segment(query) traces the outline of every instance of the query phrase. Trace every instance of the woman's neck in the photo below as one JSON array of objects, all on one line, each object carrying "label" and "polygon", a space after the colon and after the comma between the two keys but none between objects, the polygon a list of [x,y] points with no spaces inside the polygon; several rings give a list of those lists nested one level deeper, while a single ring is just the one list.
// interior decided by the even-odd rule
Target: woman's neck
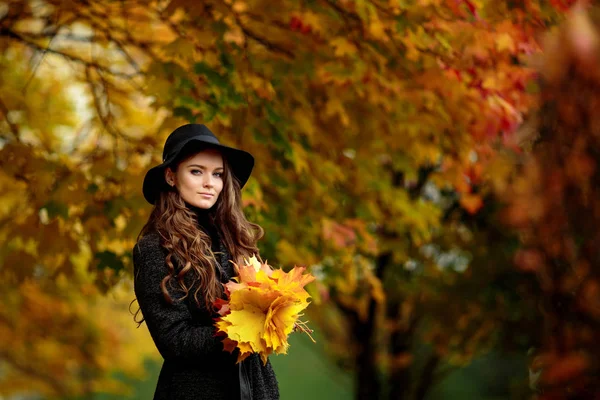
[{"label": "woman's neck", "polygon": [[220,241],[220,236],[218,230],[213,221],[210,209],[203,209],[192,205],[186,202],[186,207],[196,215],[197,223],[199,228],[203,231],[210,237],[211,241],[211,247],[213,252],[219,251]]},{"label": "woman's neck", "polygon": [[212,221],[210,209],[205,209],[197,207],[185,202],[187,208],[195,214],[199,225],[206,229],[210,228],[212,224]]}]

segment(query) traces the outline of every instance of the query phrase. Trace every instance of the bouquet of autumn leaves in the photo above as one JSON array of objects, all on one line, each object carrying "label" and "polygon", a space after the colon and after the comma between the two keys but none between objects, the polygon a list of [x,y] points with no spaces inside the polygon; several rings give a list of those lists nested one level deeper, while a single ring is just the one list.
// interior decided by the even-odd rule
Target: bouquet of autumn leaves
[{"label": "bouquet of autumn leaves", "polygon": [[286,354],[289,346],[287,336],[294,330],[305,332],[310,336],[311,330],[299,319],[301,311],[307,308],[309,295],[304,286],[316,278],[309,274],[303,274],[305,267],[295,267],[287,273],[280,269],[273,270],[269,265],[258,260],[254,255],[248,260],[244,259],[244,266],[233,263],[239,275],[225,285],[226,300],[220,299],[215,303],[219,316],[216,320],[217,335],[225,336],[223,342],[225,351],[233,352],[237,347],[239,350],[238,363],[253,353],[258,353],[265,365],[270,354]]}]

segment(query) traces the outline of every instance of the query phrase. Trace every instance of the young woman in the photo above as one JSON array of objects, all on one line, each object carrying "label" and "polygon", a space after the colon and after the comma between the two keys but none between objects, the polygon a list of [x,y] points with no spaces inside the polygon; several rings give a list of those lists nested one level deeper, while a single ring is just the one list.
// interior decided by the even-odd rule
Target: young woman
[{"label": "young woman", "polygon": [[157,348],[164,360],[154,397],[155,400],[217,400],[239,399],[246,400],[279,399],[278,385],[269,361],[264,367],[256,354],[236,365],[237,355],[225,352],[220,338],[215,336],[213,302],[223,295],[223,285],[236,274],[230,261],[238,262],[258,252],[256,243],[263,233],[259,226],[247,221],[242,211],[240,191],[248,179],[254,166],[254,157],[244,151],[221,145],[213,133],[205,125],[189,124],[178,128],[170,134],[164,146],[163,163],[149,170],[144,178],[143,195],[154,208],[133,249],[135,295],[145,322]]}]

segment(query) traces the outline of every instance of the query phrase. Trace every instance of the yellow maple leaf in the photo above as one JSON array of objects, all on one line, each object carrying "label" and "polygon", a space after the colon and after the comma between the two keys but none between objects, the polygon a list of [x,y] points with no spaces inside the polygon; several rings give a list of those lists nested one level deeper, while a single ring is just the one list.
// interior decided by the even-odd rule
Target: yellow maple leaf
[{"label": "yellow maple leaf", "polygon": [[265,314],[262,309],[252,304],[247,304],[238,312],[232,312],[223,319],[230,323],[227,333],[229,338],[238,342],[246,343],[251,346],[252,350],[256,352],[265,351],[265,346],[262,340],[264,333]]},{"label": "yellow maple leaf", "polygon": [[[244,259],[244,264],[240,266],[239,264],[233,263],[237,272],[238,276],[235,281],[242,283],[253,282],[257,281],[257,275],[260,271],[267,276],[271,275],[272,271],[271,267],[267,263],[263,263],[258,260],[254,254],[250,259]],[[230,282],[226,285],[236,286],[232,284],[236,282]]]},{"label": "yellow maple leaf", "polygon": [[510,34],[506,33],[502,33],[497,37],[496,42],[496,46],[499,51],[505,51],[514,52],[516,48],[515,42],[514,41]]},{"label": "yellow maple leaf", "polygon": [[301,300],[306,301],[309,296],[307,292],[303,289],[305,285],[315,280],[315,277],[309,274],[303,274],[305,267],[294,267],[290,272],[286,273],[279,269],[273,272],[270,279],[276,280],[279,287],[283,290],[294,292]]},{"label": "yellow maple leaf", "polygon": [[260,270],[262,265],[261,264],[256,257],[256,255],[254,255],[248,260],[246,260],[246,264],[251,265],[255,270],[257,272]]},{"label": "yellow maple leaf", "polygon": [[353,56],[357,53],[357,49],[355,45],[346,38],[342,37],[338,37],[331,40],[330,44],[334,49],[334,55],[337,57],[343,57],[347,55]]}]

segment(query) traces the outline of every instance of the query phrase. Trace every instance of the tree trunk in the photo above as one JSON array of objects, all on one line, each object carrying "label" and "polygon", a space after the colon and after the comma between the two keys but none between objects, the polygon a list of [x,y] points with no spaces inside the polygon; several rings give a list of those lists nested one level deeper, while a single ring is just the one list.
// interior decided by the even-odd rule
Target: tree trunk
[{"label": "tree trunk", "polygon": [[426,395],[431,387],[433,386],[434,374],[440,361],[440,357],[434,353],[429,359],[426,364],[422,372],[417,389],[415,395],[415,400],[424,400]]},{"label": "tree trunk", "polygon": [[[392,331],[390,337],[389,354],[392,361],[390,367],[390,372],[388,380],[389,391],[388,400],[402,400],[408,398],[411,389],[410,384],[410,365],[399,364],[394,361],[400,356],[409,353],[411,349],[412,334],[412,330],[401,329],[400,327],[395,327]],[[400,312],[401,304],[395,302],[388,305],[387,314],[387,318],[392,321],[397,321],[400,317]]]},{"label": "tree trunk", "polygon": [[373,337],[375,325],[375,318],[376,302],[371,298],[369,305],[369,309],[368,316],[366,321],[362,321],[356,316],[355,332],[356,340],[359,345],[356,357],[356,400],[375,400],[380,398],[381,394],[381,385],[378,374],[376,344]]},{"label": "tree trunk", "polygon": [[[371,298],[369,302],[369,306],[366,318],[362,321],[356,310],[348,308],[338,302],[338,306],[343,313],[347,316],[352,328],[357,346],[357,350],[355,358],[355,368],[356,374],[355,385],[355,396],[356,400],[378,400],[382,398],[382,391],[377,358],[378,347],[375,335],[376,331],[377,309],[377,302]],[[391,260],[391,253],[386,253],[378,256],[376,267],[376,276],[381,280],[385,270]]]}]

